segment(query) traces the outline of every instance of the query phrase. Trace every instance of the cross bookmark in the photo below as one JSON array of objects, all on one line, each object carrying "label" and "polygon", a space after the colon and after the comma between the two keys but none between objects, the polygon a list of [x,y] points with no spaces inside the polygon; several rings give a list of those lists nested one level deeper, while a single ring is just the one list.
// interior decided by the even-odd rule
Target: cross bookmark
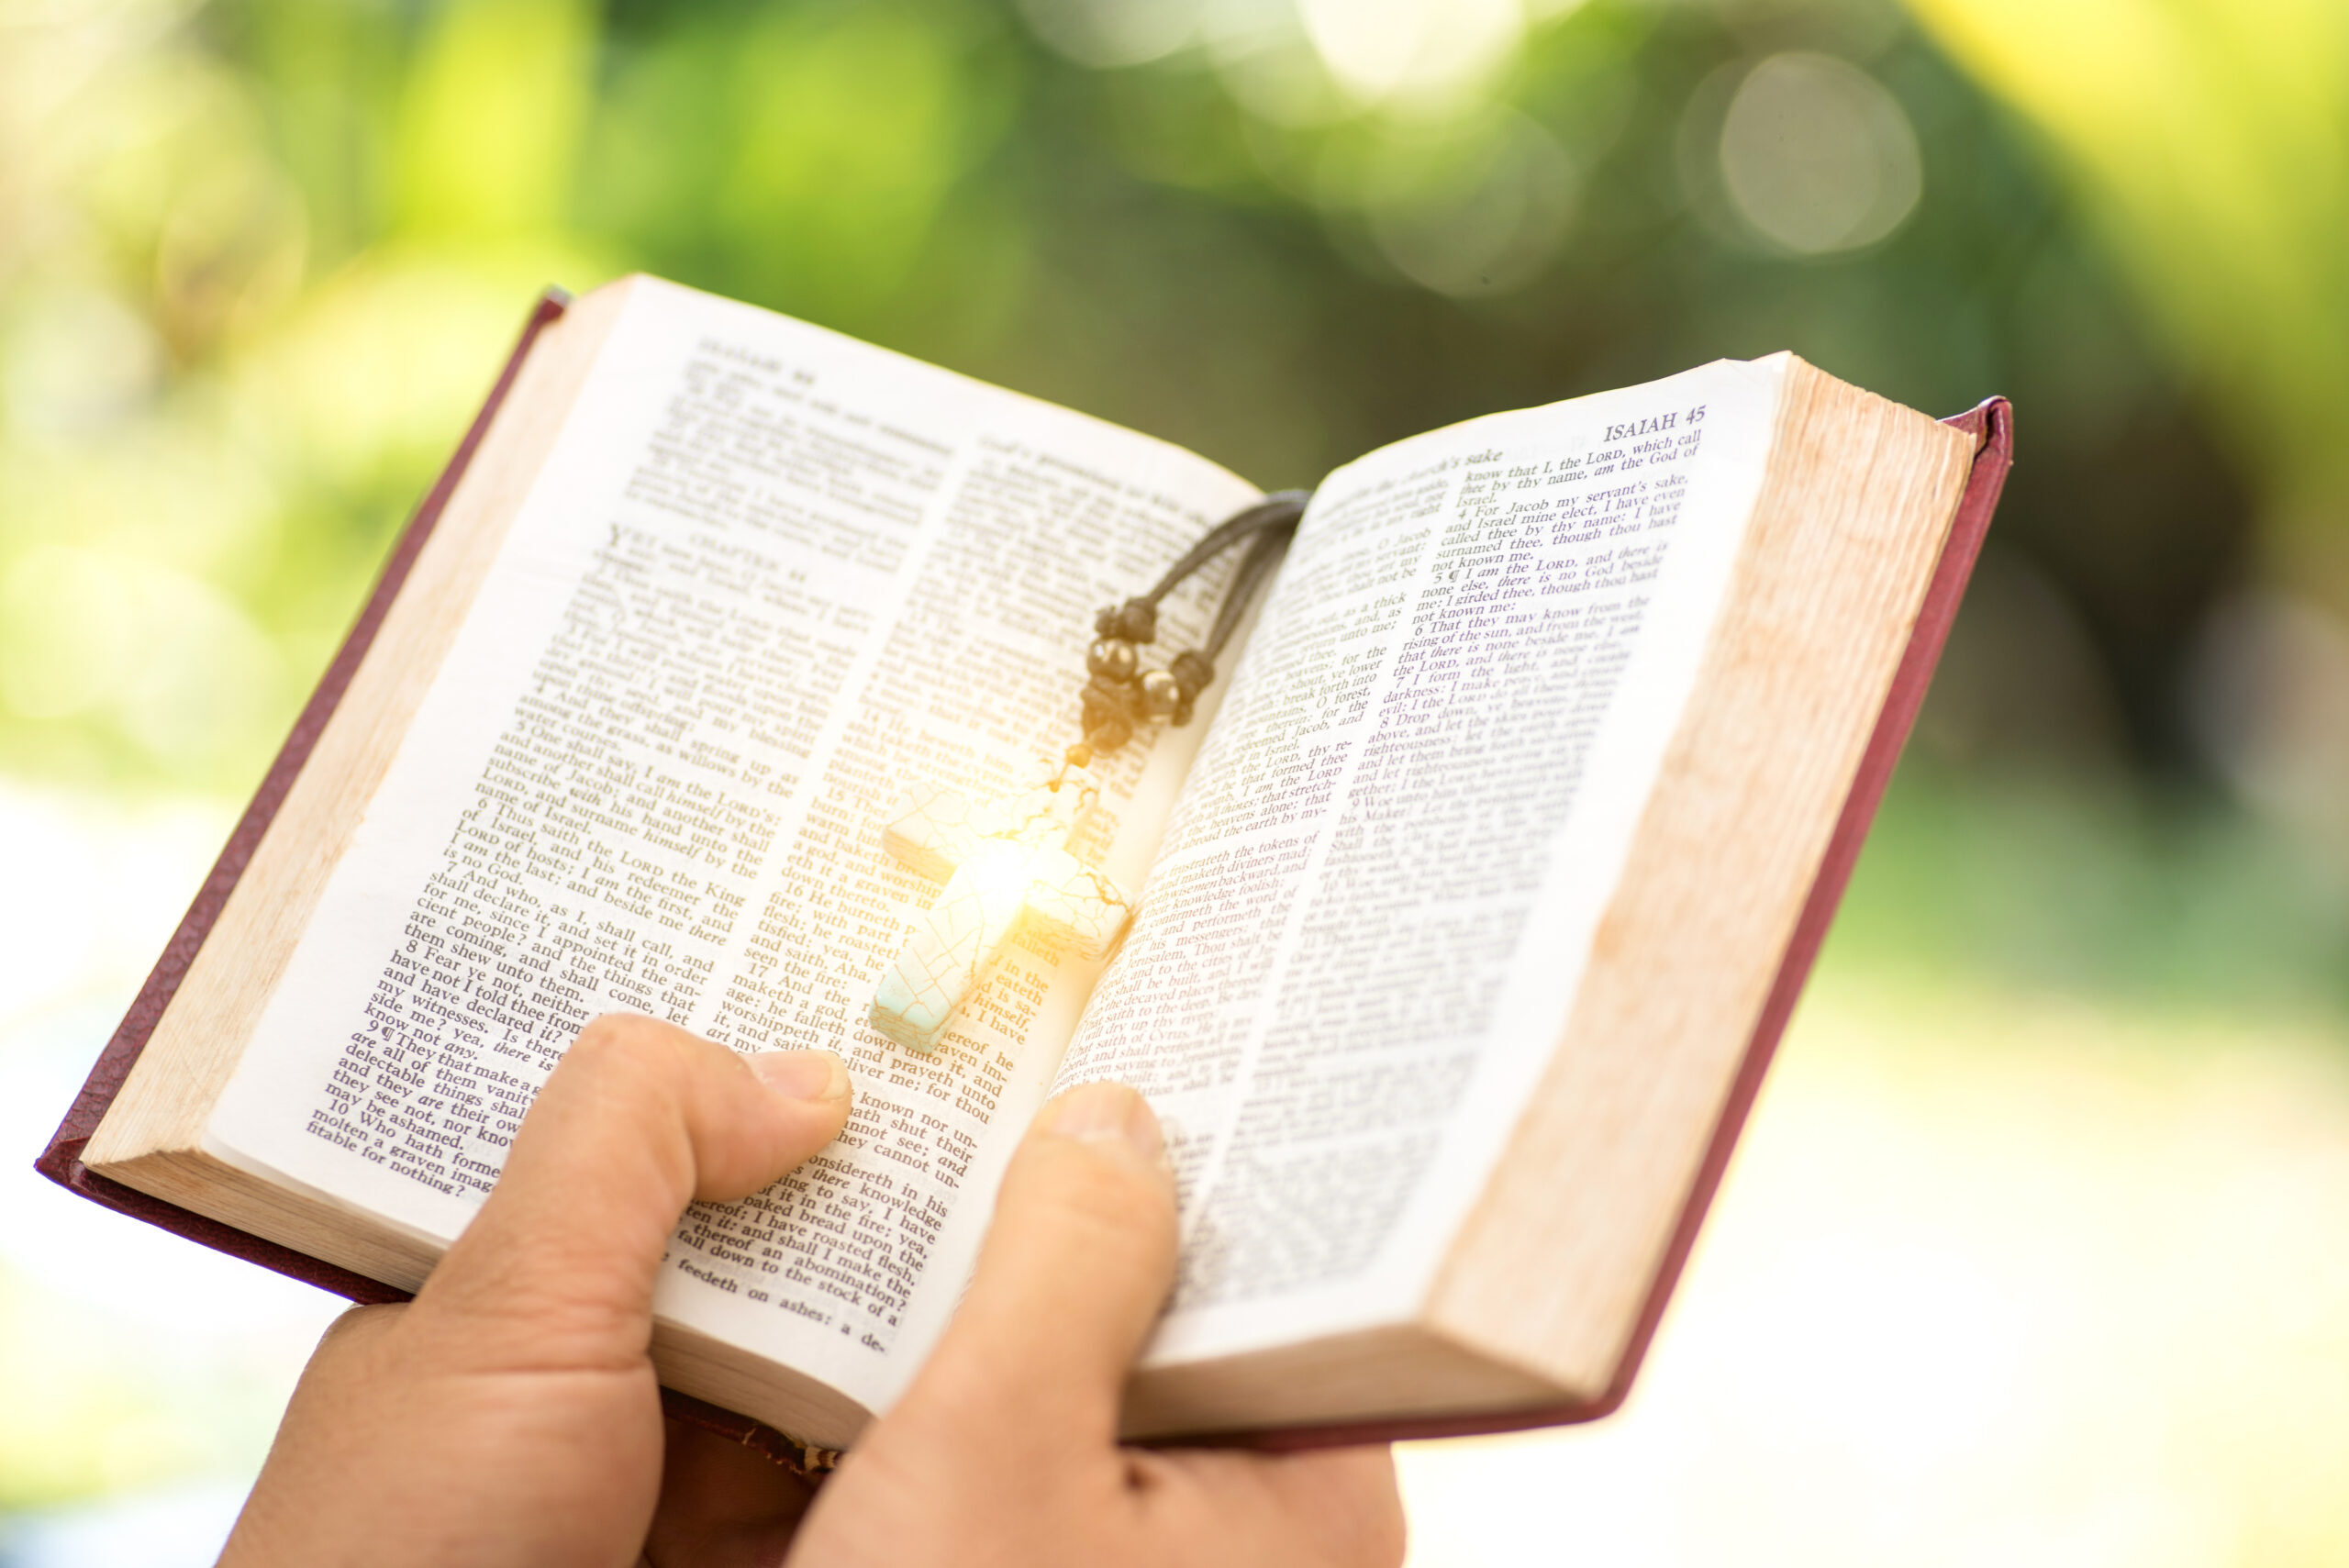
[{"label": "cross bookmark", "polygon": [[911,808],[884,830],[884,847],[910,867],[947,884],[933,906],[916,919],[905,946],[881,982],[869,1019],[885,1037],[918,1051],[932,1051],[963,1002],[989,973],[1024,920],[1063,939],[1079,955],[1095,959],[1106,953],[1131,914],[1124,891],[1065,848],[1098,802],[1099,784],[1087,769],[1063,764],[1047,767],[1029,790],[1009,801],[975,805],[959,790],[937,787],[916,796]]}]

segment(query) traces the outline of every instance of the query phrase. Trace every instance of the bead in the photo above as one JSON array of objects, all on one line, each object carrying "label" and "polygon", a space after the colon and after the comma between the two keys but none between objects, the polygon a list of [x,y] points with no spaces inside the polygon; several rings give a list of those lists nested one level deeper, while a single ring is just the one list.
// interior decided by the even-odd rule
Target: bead
[{"label": "bead", "polygon": [[1086,726],[1086,744],[1097,753],[1114,752],[1132,736],[1132,725],[1123,715],[1107,715],[1097,723]]},{"label": "bead", "polygon": [[1127,725],[1130,733],[1132,721],[1139,717],[1135,706],[1139,696],[1131,685],[1108,684],[1097,678],[1086,684],[1080,693],[1080,728],[1089,738],[1096,728],[1113,718]]},{"label": "bead", "polygon": [[1134,645],[1148,644],[1155,639],[1157,607],[1152,602],[1137,597],[1128,599],[1118,610],[1116,636]]},{"label": "bead", "polygon": [[1170,664],[1168,671],[1187,696],[1194,697],[1214,681],[1215,672],[1213,663],[1196,651],[1186,651],[1176,655]]},{"label": "bead", "polygon": [[1119,705],[1095,685],[1089,684],[1081,693],[1080,728],[1087,733],[1108,718],[1122,716]]},{"label": "bead", "polygon": [[1104,638],[1094,641],[1087,651],[1087,667],[1091,674],[1101,679],[1120,683],[1132,680],[1139,667],[1138,654],[1132,643],[1119,639]]},{"label": "bead", "polygon": [[1170,716],[1184,703],[1185,695],[1180,684],[1174,675],[1163,670],[1152,670],[1143,674],[1140,681],[1141,695],[1145,710],[1153,717],[1163,717]]},{"label": "bead", "polygon": [[1092,760],[1091,752],[1087,747],[1080,743],[1068,747],[1064,753],[1064,760],[1068,767],[1078,770],[1087,769]]},{"label": "bead", "polygon": [[1097,705],[1105,711],[1115,712],[1130,718],[1138,716],[1139,693],[1131,683],[1114,682],[1097,677],[1087,682],[1080,693],[1081,700],[1089,708]]}]

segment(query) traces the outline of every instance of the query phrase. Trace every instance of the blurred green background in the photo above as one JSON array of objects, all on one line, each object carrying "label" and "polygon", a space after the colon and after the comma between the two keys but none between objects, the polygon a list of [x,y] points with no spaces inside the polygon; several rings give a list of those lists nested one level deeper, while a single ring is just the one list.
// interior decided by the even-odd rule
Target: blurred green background
[{"label": "blurred green background", "polygon": [[[1720,1228],[1660,1351],[1653,1386],[1611,1430],[1407,1459],[1422,1562],[1552,1561],[1563,1495],[1621,1527],[1590,1540],[1603,1562],[1788,1561],[2311,1562],[2349,1557],[2349,1507],[2318,1480],[2349,1471],[2349,8],[2331,0],[0,0],[0,1073],[18,1163],[50,1123],[349,620],[391,538],[462,432],[536,292],[642,269],[781,310],[1178,441],[1274,487],[1432,425],[1786,348],[1886,395],[1943,415],[2001,392],[2018,404],[2021,459],[1967,610]],[[186,1494],[161,1529],[199,1535],[235,1496],[328,1304],[216,1271],[10,1178],[0,1203],[0,1562],[44,1561],[73,1529]],[[1798,1482],[1781,1432],[1723,1447],[1758,1365],[1834,1319],[1757,1300],[1893,1278],[1926,1245],[1959,1274],[1924,1273],[1869,1405],[1823,1406]],[[2064,1401],[1991,1408],[1968,1443],[2046,1460],[1994,1484],[1952,1441],[1947,1387],[1886,1403],[1906,1367],[2017,1367],[2114,1341],[2098,1315],[2165,1327]],[[1919,1218],[1804,1273],[1851,1190],[1907,1179]],[[2176,1284],[2196,1244],[2266,1237],[2209,1300]],[[2231,1207],[2201,1230],[2173,1209],[2206,1155]],[[2077,1323],[2039,1288],[2065,1267],[2082,1273]],[[1757,1473],[1817,1506],[1748,1508]],[[2022,1336],[2002,1361],[1979,1338],[2009,1308]],[[2154,1413],[2116,1425],[2124,1387]]]}]

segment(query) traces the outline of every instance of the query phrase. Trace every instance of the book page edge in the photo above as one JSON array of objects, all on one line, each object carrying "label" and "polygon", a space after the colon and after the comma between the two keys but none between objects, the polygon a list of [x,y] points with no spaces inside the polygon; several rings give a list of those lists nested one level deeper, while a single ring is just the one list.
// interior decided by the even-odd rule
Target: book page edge
[{"label": "book page edge", "polygon": [[629,277],[582,296],[542,332],[391,606],[378,632],[173,996],[82,1155],[88,1168],[139,1190],[147,1154],[194,1151],[336,863],[349,845],[508,528],[575,405],[593,362],[637,282]]},{"label": "book page edge", "polygon": [[[1583,1182],[1621,1195],[1600,1171],[1575,1167],[1599,1162],[1570,1136],[1583,1090],[1571,1082],[1578,1057],[1604,1045],[1593,1038],[1615,1021],[1595,1018],[1592,996],[1611,980],[1637,990],[1623,918],[1643,849],[1654,853],[1664,837],[1659,782],[1594,945],[1591,963],[1566,1029],[1485,1191],[1429,1285],[1422,1321],[1575,1390],[1610,1389],[1629,1352],[1648,1296],[1811,884],[1810,874],[1784,875],[1738,975],[1734,999],[1721,1009],[1735,1024],[1716,1026],[1720,1041],[1735,1039],[1734,1053],[1707,1067],[1704,1111],[1676,1116],[1683,1135],[1665,1162],[1671,1181],[1650,1180],[1642,1221],[1617,1240],[1609,1258],[1562,1279],[1546,1310],[1493,1309],[1493,1281],[1522,1278],[1523,1235],[1514,1223],[1532,1195],[1522,1189]],[[1807,495],[1793,457],[1852,414],[1889,424],[1877,439],[1905,441],[1924,456],[1929,499],[1903,509],[1906,517],[1933,509],[1937,522],[1903,544],[1898,603],[1865,666],[1865,700],[1847,705],[1834,756],[1799,821],[1798,867],[1814,872],[1828,844],[1956,515],[1974,455],[1974,438],[1842,382],[1788,354],[1789,377],[1768,473],[1740,552],[1736,583],[1707,653],[1699,692],[1719,688],[1734,659],[1731,613],[1753,589],[1771,527],[1815,528],[1798,513]],[[1674,740],[1665,778],[1694,788],[1687,765],[1702,728],[1722,722],[1693,703]],[[1547,1318],[1549,1332],[1529,1331],[1528,1318]]]}]

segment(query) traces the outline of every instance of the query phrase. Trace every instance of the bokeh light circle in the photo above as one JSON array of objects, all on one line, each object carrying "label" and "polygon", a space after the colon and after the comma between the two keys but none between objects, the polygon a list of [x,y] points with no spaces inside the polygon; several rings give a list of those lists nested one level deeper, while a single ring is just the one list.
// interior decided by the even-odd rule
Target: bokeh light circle
[{"label": "bokeh light circle", "polygon": [[1922,195],[1922,167],[1916,134],[1899,103],[1864,70],[1833,56],[1795,51],[1773,55],[1751,69],[1736,90],[1722,124],[1719,155],[1724,187],[1739,214],[1770,242],[1799,255],[1823,255],[1860,249],[1886,239],[1909,217]]},{"label": "bokeh light circle", "polygon": [[1515,111],[1497,111],[1473,121],[1423,129],[1418,136],[1397,139],[1364,194],[1364,204],[1378,249],[1389,264],[1422,287],[1453,296],[1496,295],[1519,288],[1537,275],[1561,248],[1580,200],[1581,173],[1557,139],[1540,124]]},{"label": "bokeh light circle", "polygon": [[1048,45],[1077,64],[1099,70],[1140,65],[1172,54],[1193,41],[1200,25],[1201,0],[1019,0],[1019,8],[1035,34]]}]

